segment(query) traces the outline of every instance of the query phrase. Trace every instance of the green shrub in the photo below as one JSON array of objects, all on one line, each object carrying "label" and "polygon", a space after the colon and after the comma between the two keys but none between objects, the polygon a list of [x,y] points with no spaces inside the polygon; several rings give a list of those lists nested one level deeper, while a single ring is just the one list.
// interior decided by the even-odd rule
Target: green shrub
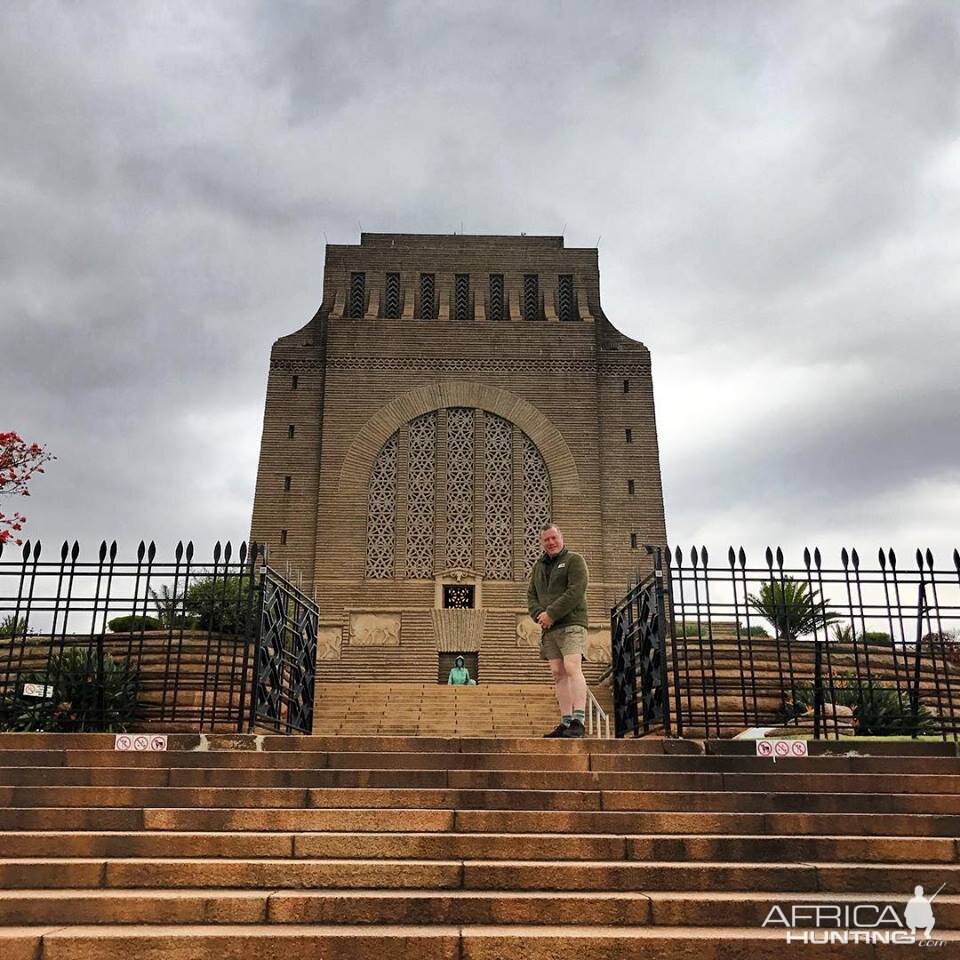
[{"label": "green shrub", "polygon": [[[933,733],[934,718],[929,709],[919,704],[916,720],[912,717],[909,695],[905,690],[902,694],[902,705],[896,688],[873,679],[863,680],[850,672],[833,676],[833,691],[825,678],[823,690],[824,701],[852,708],[855,736],[909,736]],[[797,717],[814,704],[814,688],[811,682],[804,681],[796,685],[793,701],[783,704],[779,718],[786,721]],[[831,730],[833,718],[827,717],[826,729]]]},{"label": "green shrub", "polygon": [[[64,732],[103,731],[126,731],[135,718],[138,703],[139,673],[127,659],[116,659],[109,654],[104,654],[100,668],[97,651],[86,648],[74,648],[52,658],[47,672],[20,676],[16,691],[0,701],[0,729],[11,731]],[[54,697],[48,701],[24,697],[22,693],[24,683],[51,684],[54,688]],[[99,693],[99,681],[103,681],[102,705]]]},{"label": "green shrub", "polygon": [[28,623],[26,619],[18,617],[14,614],[9,614],[0,621],[0,639],[7,639],[24,636],[32,632],[28,628]]},{"label": "green shrub", "polygon": [[252,634],[257,610],[254,596],[252,603],[250,596],[251,580],[250,576],[232,575],[225,577],[205,576],[194,581],[187,591],[184,600],[184,608],[195,620],[195,624],[201,629],[229,635]]},{"label": "green shrub", "polygon": [[109,630],[114,633],[131,633],[161,629],[162,625],[160,620],[150,616],[138,615],[129,615],[111,619],[108,623]]}]

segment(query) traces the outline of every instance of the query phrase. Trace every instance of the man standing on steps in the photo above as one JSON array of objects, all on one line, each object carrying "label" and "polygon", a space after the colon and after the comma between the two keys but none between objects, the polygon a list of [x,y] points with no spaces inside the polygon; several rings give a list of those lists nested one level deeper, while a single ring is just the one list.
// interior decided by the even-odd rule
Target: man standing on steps
[{"label": "man standing on steps", "polygon": [[584,557],[565,548],[562,532],[555,524],[547,524],[542,528],[540,536],[543,553],[532,568],[528,589],[528,607],[530,615],[542,628],[540,657],[549,662],[561,715],[561,723],[544,737],[550,738],[579,738],[584,736],[587,688],[581,664],[587,650],[587,614],[586,593],[588,581],[588,571]]}]

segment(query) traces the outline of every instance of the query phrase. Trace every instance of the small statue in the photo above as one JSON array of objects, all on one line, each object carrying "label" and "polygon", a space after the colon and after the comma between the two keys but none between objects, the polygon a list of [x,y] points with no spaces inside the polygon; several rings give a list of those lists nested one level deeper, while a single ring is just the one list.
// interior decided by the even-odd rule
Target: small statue
[{"label": "small statue", "polygon": [[470,678],[469,671],[465,665],[465,660],[463,656],[457,656],[455,659],[455,665],[451,670],[448,677],[448,685],[475,685],[476,681]]}]

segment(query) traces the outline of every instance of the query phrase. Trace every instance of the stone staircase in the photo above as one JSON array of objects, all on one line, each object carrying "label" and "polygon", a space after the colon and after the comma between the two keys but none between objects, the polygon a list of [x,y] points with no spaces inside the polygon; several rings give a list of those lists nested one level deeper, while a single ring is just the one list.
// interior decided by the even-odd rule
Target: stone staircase
[{"label": "stone staircase", "polygon": [[[485,683],[474,686],[451,686],[434,683],[388,682],[324,682],[317,685],[314,712],[314,731],[322,734],[451,736],[458,737],[539,737],[558,722],[558,709],[552,686],[548,681],[537,684]],[[596,687],[593,692],[613,727],[612,693],[609,687]]]},{"label": "stone staircase", "polygon": [[[785,931],[760,926],[773,905],[890,903],[900,912],[918,883],[929,893],[946,883],[934,906],[942,958],[960,954],[960,762],[955,744],[865,743],[854,753],[830,753],[830,743],[811,744],[815,757],[776,762],[753,757],[753,743],[721,741],[508,739],[419,737],[171,735],[167,753],[115,753],[112,735],[2,734],[0,740],[0,955],[5,960],[275,960],[306,956],[337,960],[408,957],[424,960],[611,960],[629,957],[776,960],[813,954],[811,945],[785,942]],[[837,957],[902,957],[915,947],[850,943],[817,953]]]}]

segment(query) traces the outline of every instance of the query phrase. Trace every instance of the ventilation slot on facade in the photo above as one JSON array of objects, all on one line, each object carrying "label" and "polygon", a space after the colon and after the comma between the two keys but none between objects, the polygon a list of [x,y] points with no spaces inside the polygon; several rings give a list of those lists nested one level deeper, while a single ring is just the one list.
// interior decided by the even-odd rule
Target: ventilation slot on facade
[{"label": "ventilation slot on facade", "polygon": [[384,305],[384,315],[386,319],[399,319],[401,315],[400,282],[400,273],[387,273],[386,276]]},{"label": "ventilation slot on facade", "polygon": [[463,321],[471,319],[470,314],[470,299],[469,278],[469,274],[456,274],[455,279],[454,302],[454,320]]},{"label": "ventilation slot on facade", "polygon": [[489,291],[488,320],[501,321],[505,319],[504,298],[504,279],[503,275],[497,274],[490,274]]},{"label": "ventilation slot on facade", "polygon": [[528,321],[539,320],[540,314],[539,277],[535,274],[528,274],[524,276],[523,289],[523,309],[524,319]]},{"label": "ventilation slot on facade", "polygon": [[574,311],[574,302],[573,279],[572,275],[560,275],[558,285],[558,311],[559,319],[563,321],[572,321],[576,319]]},{"label": "ventilation slot on facade", "polygon": [[291,379],[291,390],[297,390],[299,383],[299,379],[297,375],[293,375]]},{"label": "ventilation slot on facade", "polygon": [[350,288],[349,314],[351,318],[358,319],[362,318],[365,310],[365,273],[359,272],[351,273]]},{"label": "ventilation slot on facade", "polygon": [[420,316],[424,319],[434,319],[436,314],[435,307],[435,278],[434,274],[421,274],[420,279]]}]

